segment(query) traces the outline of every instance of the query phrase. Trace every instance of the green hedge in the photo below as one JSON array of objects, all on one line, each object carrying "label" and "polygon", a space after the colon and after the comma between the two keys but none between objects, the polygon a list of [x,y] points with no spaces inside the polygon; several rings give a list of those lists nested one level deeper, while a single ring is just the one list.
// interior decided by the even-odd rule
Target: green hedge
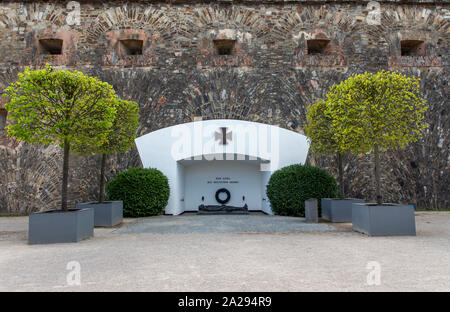
[{"label": "green hedge", "polygon": [[320,168],[307,165],[291,165],[278,170],[272,174],[266,189],[267,195],[270,201],[271,207],[274,213],[285,216],[298,216],[305,217],[305,212],[304,201],[310,198],[333,198],[337,196],[338,190],[336,180],[326,171]]},{"label": "green hedge", "polygon": [[107,184],[106,191],[108,200],[123,200],[124,217],[140,217],[157,215],[161,214],[168,202],[170,191],[167,177],[160,171],[156,169],[133,168],[118,174]]}]

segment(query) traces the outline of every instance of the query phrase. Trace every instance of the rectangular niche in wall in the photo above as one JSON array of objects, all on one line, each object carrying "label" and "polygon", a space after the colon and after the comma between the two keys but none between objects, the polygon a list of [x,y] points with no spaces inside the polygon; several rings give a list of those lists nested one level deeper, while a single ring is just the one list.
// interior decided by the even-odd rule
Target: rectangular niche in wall
[{"label": "rectangular niche in wall", "polygon": [[324,54],[327,47],[330,41],[331,40],[325,39],[310,39],[312,40],[307,40],[307,54],[309,55],[313,55]]},{"label": "rectangular niche in wall", "polygon": [[5,129],[6,125],[7,111],[4,109],[0,109],[0,131]]},{"label": "rectangular niche in wall", "polygon": [[133,39],[123,39],[125,40],[120,40],[120,48],[122,52],[122,55],[142,55],[143,53],[143,40]]},{"label": "rectangular niche in wall", "polygon": [[40,39],[39,42],[39,46],[40,54],[55,55],[61,55],[62,53],[63,41],[64,40],[51,38],[52,39]]},{"label": "rectangular niche in wall", "polygon": [[424,56],[425,54],[425,46],[424,41],[420,40],[402,40],[401,43],[401,55],[404,56]]},{"label": "rectangular niche in wall", "polygon": [[234,51],[235,45],[235,40],[226,39],[223,39],[219,40],[215,40],[213,41],[216,51],[217,55],[232,55]]}]

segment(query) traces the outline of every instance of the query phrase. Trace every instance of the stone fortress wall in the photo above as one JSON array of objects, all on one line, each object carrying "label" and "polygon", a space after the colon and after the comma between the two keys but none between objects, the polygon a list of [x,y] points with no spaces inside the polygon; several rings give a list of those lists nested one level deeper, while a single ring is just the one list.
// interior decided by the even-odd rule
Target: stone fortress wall
[{"label": "stone fortress wall", "polygon": [[[356,73],[373,72],[383,69],[396,70],[421,77],[423,90],[430,107],[426,118],[429,125],[423,140],[400,151],[384,153],[382,160],[385,202],[410,202],[420,208],[449,208],[449,58],[449,34],[450,6],[448,1],[417,0],[368,2],[362,1],[267,0],[263,1],[92,1],[1,1],[0,6],[0,89],[4,89],[26,66],[41,67],[47,62],[57,67],[80,70],[111,83],[121,97],[139,102],[141,112],[139,136],[160,128],[191,121],[196,117],[207,119],[239,119],[276,125],[302,133],[306,107],[324,95],[330,86]],[[28,144],[6,137],[4,98],[0,103],[0,212],[22,213],[58,207],[59,202],[62,156],[59,146],[42,146]],[[97,194],[99,158],[93,156],[71,158],[70,197],[72,203],[95,199]],[[347,156],[345,170],[346,189],[349,196],[370,199],[374,197],[373,172],[370,155]],[[141,165],[137,153],[134,149],[128,153],[111,157],[108,166],[108,178],[127,168]],[[334,157],[308,157],[308,163],[329,169],[336,174]]]}]

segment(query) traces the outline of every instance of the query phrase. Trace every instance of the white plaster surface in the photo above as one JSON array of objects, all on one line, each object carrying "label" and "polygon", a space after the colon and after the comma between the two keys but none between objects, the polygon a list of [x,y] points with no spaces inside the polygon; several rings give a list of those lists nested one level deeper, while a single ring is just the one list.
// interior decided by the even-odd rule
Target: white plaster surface
[{"label": "white plaster surface", "polygon": [[[246,202],[251,210],[261,210],[267,213],[271,214],[270,204],[266,196],[265,189],[271,175],[274,171],[285,166],[298,163],[302,164],[306,161],[309,145],[306,136],[276,126],[240,120],[207,120],[187,123],[161,129],[142,136],[136,139],[136,144],[143,166],[160,169],[168,178],[171,191],[169,201],[164,213],[176,215],[199,207],[203,194],[207,194],[205,204],[219,204],[210,200],[220,186],[214,189],[208,186],[207,182],[220,177],[225,177],[238,182],[239,186],[225,186],[232,190],[232,201],[229,205],[241,205]],[[222,145],[221,127],[227,128],[227,145]],[[242,196],[246,196],[246,200],[240,200]]]}]

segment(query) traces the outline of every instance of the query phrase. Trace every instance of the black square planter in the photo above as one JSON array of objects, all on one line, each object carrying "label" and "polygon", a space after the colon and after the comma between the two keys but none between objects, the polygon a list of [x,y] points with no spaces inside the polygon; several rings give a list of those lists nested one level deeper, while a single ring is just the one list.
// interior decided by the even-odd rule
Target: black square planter
[{"label": "black square planter", "polygon": [[94,210],[94,226],[103,227],[111,227],[117,225],[123,221],[123,201],[108,201],[102,203],[94,202],[80,203],[75,206],[78,208],[88,208]]},{"label": "black square planter", "polygon": [[67,243],[72,242],[76,242],[93,236],[94,222],[94,212],[90,209],[71,209],[73,210],[65,211],[57,210],[30,214],[29,219],[29,223],[28,240],[29,244]]},{"label": "black square planter", "polygon": [[352,224],[353,230],[372,236],[405,235],[416,235],[415,218],[413,206],[407,205],[385,204],[380,205],[372,204],[362,204],[356,203],[352,205]]},{"label": "black square planter", "polygon": [[322,214],[322,218],[331,222],[352,222],[352,203],[364,203],[364,199],[355,199],[351,198],[347,199],[327,198],[322,198],[321,201]]}]

